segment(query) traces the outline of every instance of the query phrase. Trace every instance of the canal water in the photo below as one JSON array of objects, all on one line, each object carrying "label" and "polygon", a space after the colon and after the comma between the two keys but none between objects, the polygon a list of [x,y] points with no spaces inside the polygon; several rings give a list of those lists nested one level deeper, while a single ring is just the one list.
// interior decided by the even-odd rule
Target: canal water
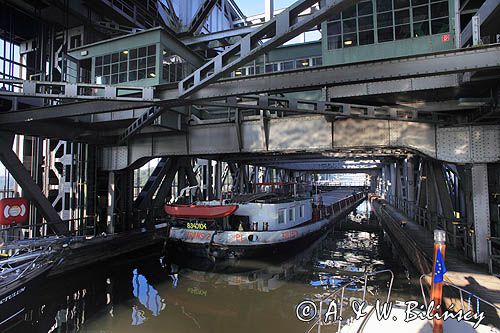
[{"label": "canal water", "polygon": [[[398,255],[384,239],[383,234],[352,231],[338,231],[327,233],[307,248],[275,258],[265,258],[259,261],[239,260],[214,264],[208,260],[183,258],[177,255],[164,256],[159,249],[151,249],[120,258],[104,265],[91,267],[79,272],[48,281],[37,294],[32,295],[32,303],[28,305],[21,316],[8,327],[1,327],[0,331],[11,332],[230,332],[305,332],[312,325],[298,320],[295,311],[298,304],[304,300],[313,300],[332,291],[355,275],[387,269],[393,270],[395,277],[391,299],[420,299],[419,290],[399,259]],[[367,299],[386,299],[390,274],[380,274],[368,279]],[[346,301],[361,298],[362,283],[350,285],[345,294]],[[356,209],[360,213],[370,212],[364,202]]]}]

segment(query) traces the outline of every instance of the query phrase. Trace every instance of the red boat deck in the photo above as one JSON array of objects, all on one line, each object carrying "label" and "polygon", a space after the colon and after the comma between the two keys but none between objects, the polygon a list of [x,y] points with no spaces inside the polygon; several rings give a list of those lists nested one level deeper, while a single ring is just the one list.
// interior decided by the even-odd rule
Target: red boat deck
[{"label": "red boat deck", "polygon": [[238,209],[238,205],[218,205],[214,206],[202,205],[165,205],[164,209],[167,214],[174,217],[191,218],[212,219],[217,218],[221,218],[226,217],[231,215]]}]

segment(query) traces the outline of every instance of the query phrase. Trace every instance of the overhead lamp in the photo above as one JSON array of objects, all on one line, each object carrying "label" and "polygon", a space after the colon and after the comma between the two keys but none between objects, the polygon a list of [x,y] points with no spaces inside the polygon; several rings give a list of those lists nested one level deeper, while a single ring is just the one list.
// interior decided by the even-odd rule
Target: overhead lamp
[{"label": "overhead lamp", "polygon": [[128,55],[129,51],[128,50],[124,50],[122,53],[126,55]]},{"label": "overhead lamp", "polygon": [[302,66],[308,66],[309,65],[309,61],[305,60],[302,62]]},{"label": "overhead lamp", "polygon": [[241,70],[237,70],[236,72],[235,70],[235,75],[239,75],[237,76],[241,75],[242,75],[242,74]]},{"label": "overhead lamp", "polygon": [[348,45],[346,46],[352,45],[353,41],[351,40],[345,40],[344,43],[344,45]]},{"label": "overhead lamp", "polygon": [[154,78],[155,76],[156,78],[156,74],[154,72],[150,72],[152,73],[149,73],[149,76]]}]

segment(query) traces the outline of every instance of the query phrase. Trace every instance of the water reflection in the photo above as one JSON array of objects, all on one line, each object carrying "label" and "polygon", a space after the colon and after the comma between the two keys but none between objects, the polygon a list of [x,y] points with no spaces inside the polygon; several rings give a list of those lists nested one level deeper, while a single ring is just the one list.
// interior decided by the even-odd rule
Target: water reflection
[{"label": "water reflection", "polygon": [[[399,277],[396,281],[396,297],[406,297],[419,294],[410,288],[403,269],[393,258],[381,235],[362,232],[337,232],[325,235],[305,249],[299,250],[284,257],[274,257],[261,261],[237,260],[213,263],[209,260],[171,256],[152,255],[96,267],[51,281],[33,299],[21,318],[9,327],[2,327],[1,331],[32,332],[72,332],[77,331],[96,332],[236,332],[304,332],[309,326],[295,319],[295,306],[305,299],[311,299],[331,291],[355,275],[386,268],[393,269]],[[387,285],[387,279],[374,278],[369,281],[368,298],[384,297]],[[355,284],[349,287],[347,299],[359,299],[361,284]]]}]

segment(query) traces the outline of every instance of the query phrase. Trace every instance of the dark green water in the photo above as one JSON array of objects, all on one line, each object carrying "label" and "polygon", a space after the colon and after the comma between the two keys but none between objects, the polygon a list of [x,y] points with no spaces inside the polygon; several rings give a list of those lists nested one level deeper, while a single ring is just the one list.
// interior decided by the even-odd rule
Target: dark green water
[{"label": "dark green water", "polygon": [[[176,256],[162,256],[159,249],[151,249],[122,258],[47,282],[32,299],[21,316],[8,327],[3,327],[1,331],[20,332],[269,332],[304,332],[311,326],[296,319],[295,306],[305,299],[311,299],[333,290],[352,276],[375,270],[390,269],[396,274],[393,290],[393,299],[419,299],[418,289],[407,278],[408,274],[381,234],[353,232],[332,232],[322,237],[308,247],[279,258],[265,258],[261,261],[239,261],[223,262],[216,265],[209,261],[199,259],[190,260]],[[388,274],[369,280],[368,299],[385,298],[387,293]],[[353,299],[360,297],[359,284],[352,287],[345,297]],[[367,208],[362,205],[357,209],[364,212]]]}]

